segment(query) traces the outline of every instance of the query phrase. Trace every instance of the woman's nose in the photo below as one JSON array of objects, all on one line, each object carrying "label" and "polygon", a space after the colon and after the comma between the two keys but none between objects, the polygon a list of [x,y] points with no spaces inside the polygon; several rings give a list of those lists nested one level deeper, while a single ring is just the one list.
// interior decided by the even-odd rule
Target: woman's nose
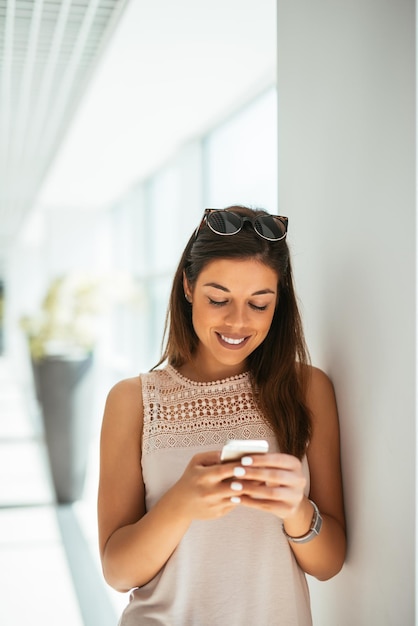
[{"label": "woman's nose", "polygon": [[247,320],[248,312],[245,306],[237,305],[230,306],[226,316],[226,322],[232,326],[238,327],[242,327],[246,325]]}]

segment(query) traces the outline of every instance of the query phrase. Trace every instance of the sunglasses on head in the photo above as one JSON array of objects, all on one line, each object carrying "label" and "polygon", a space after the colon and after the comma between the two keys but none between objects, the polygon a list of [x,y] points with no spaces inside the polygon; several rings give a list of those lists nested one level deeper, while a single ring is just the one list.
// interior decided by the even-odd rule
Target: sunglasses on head
[{"label": "sunglasses on head", "polygon": [[280,241],[286,237],[288,224],[288,218],[283,216],[269,215],[260,215],[253,217],[243,216],[227,209],[206,209],[201,222],[193,235],[196,239],[202,227],[206,225],[216,234],[225,236],[234,235],[240,232],[246,222],[249,222],[258,236],[269,241]]}]

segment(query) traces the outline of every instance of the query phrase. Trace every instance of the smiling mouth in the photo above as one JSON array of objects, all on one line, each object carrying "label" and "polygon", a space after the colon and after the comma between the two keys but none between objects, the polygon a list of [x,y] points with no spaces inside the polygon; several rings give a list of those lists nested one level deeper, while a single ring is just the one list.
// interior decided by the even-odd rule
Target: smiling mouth
[{"label": "smiling mouth", "polygon": [[248,337],[234,338],[226,336],[222,334],[218,333],[218,335],[222,341],[232,346],[238,346],[244,343]]}]

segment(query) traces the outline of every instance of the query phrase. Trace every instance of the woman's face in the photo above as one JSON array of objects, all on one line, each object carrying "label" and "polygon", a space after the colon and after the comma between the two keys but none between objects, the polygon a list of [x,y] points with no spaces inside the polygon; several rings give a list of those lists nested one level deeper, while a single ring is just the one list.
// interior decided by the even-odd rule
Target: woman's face
[{"label": "woman's face", "polygon": [[192,290],[185,278],[184,283],[185,294],[192,303],[192,319],[194,328],[199,340],[194,365],[199,374],[210,379],[236,375],[245,371],[247,358],[262,342],[268,333],[273,317],[278,296],[278,274],[262,262],[251,259],[218,259],[211,262],[203,269]]}]

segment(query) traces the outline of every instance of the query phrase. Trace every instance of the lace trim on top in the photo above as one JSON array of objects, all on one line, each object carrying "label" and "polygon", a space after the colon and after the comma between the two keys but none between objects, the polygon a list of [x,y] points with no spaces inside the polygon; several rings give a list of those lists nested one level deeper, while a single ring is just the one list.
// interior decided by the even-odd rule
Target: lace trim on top
[{"label": "lace trim on top", "polygon": [[164,369],[152,371],[141,375],[144,407],[143,454],[148,454],[157,449],[208,446],[220,446],[229,438],[251,439],[273,437],[272,431],[254,402],[249,372],[214,382],[198,382],[187,379],[169,364]]}]

